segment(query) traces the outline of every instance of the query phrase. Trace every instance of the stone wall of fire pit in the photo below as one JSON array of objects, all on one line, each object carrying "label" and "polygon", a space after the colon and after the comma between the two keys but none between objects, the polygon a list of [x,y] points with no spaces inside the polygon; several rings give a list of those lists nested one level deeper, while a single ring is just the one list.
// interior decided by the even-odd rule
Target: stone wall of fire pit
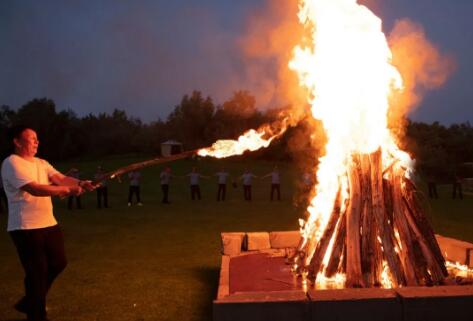
[{"label": "stone wall of fire pit", "polygon": [[[290,271],[286,258],[294,253],[300,239],[299,231],[284,231],[282,232],[254,232],[222,233],[222,260],[217,298],[213,303],[213,321],[235,321],[239,320],[252,321],[319,321],[344,320],[421,321],[426,320],[433,321],[440,320],[473,321],[473,285],[462,285],[427,287],[407,287],[392,289],[369,288],[363,289],[309,290],[304,291]],[[473,268],[473,244],[437,235],[440,248],[448,260],[461,263]]]}]

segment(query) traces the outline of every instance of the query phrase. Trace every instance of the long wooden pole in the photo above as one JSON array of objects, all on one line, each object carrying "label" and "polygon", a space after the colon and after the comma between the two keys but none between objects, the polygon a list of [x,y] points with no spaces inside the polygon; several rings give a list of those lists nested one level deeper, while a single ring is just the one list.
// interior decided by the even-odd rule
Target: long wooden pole
[{"label": "long wooden pole", "polygon": [[102,182],[106,180],[112,179],[132,171],[140,170],[144,168],[161,164],[173,161],[187,158],[197,154],[198,150],[192,150],[165,157],[156,158],[140,162],[134,163],[128,165],[103,174],[100,178],[98,178],[91,183],[94,185],[98,185]]}]

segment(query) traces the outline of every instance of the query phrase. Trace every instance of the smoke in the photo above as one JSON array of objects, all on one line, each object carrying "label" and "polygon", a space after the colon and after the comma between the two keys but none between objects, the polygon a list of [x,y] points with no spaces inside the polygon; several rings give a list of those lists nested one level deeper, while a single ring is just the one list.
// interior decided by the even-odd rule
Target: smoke
[{"label": "smoke", "polygon": [[244,81],[251,90],[260,106],[273,107],[289,106],[300,115],[307,106],[307,94],[299,84],[296,73],[288,69],[288,64],[292,57],[292,49],[302,41],[304,30],[297,18],[298,6],[298,0],[283,1],[267,0],[262,6],[250,13],[247,17],[245,34],[239,39],[239,45],[244,63]]},{"label": "smoke", "polygon": [[455,60],[451,55],[442,53],[427,37],[422,27],[408,19],[403,19],[396,22],[388,38],[389,43],[393,56],[393,65],[397,67],[403,79],[403,90],[394,93],[391,99],[391,106],[389,118],[390,126],[395,130],[398,135],[402,135],[404,124],[404,120],[407,114],[419,106],[428,91],[441,87],[455,70],[456,66]]}]

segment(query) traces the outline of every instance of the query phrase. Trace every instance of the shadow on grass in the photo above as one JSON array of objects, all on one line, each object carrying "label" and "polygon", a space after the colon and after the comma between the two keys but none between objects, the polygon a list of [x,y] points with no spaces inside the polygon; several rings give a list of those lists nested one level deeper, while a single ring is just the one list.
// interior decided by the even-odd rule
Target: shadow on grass
[{"label": "shadow on grass", "polygon": [[200,267],[192,269],[192,274],[199,280],[206,285],[206,289],[205,293],[209,300],[205,300],[205,304],[202,307],[200,312],[199,310],[199,315],[206,316],[211,319],[212,313],[212,302],[216,297],[218,288],[219,276],[219,268],[206,266],[207,267]]}]

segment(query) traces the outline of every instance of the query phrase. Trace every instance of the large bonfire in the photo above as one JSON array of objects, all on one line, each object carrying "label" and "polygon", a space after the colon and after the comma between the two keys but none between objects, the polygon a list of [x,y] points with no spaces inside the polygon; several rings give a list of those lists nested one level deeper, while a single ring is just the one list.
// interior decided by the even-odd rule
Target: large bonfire
[{"label": "large bonfire", "polygon": [[416,196],[416,189],[408,178],[413,165],[409,156],[398,148],[388,128],[387,119],[390,96],[394,90],[402,90],[402,78],[398,71],[391,63],[392,55],[385,36],[382,31],[382,22],[369,9],[353,0],[302,0],[300,7],[299,20],[312,32],[312,47],[295,47],[295,55],[289,66],[298,73],[301,83],[311,92],[310,103],[313,116],[322,121],[328,137],[325,156],[321,157],[317,175],[316,195],[312,200],[308,210],[310,215],[301,228],[303,239],[297,261],[299,271],[322,287],[328,282],[345,283],[346,287],[396,286],[440,283],[447,275],[444,261],[433,232],[424,216]]},{"label": "large bonfire", "polygon": [[[301,83],[308,91],[312,117],[322,121],[327,137],[326,154],[320,158],[316,178],[315,196],[308,207],[308,219],[300,221],[302,239],[297,253],[294,258],[294,269],[305,282],[309,281],[318,288],[331,287],[390,287],[439,284],[448,276],[446,265],[432,229],[424,214],[416,188],[411,179],[414,163],[408,154],[400,150],[388,127],[389,101],[393,93],[403,89],[403,80],[398,70],[391,63],[392,55],[379,18],[355,0],[300,0],[299,18],[311,35],[310,45],[296,47],[289,67],[297,73]],[[288,127],[298,123],[286,112],[279,121],[245,133],[236,141],[227,140],[219,141],[209,148],[200,150],[199,155],[222,158],[268,146],[273,139],[282,135]]]}]

